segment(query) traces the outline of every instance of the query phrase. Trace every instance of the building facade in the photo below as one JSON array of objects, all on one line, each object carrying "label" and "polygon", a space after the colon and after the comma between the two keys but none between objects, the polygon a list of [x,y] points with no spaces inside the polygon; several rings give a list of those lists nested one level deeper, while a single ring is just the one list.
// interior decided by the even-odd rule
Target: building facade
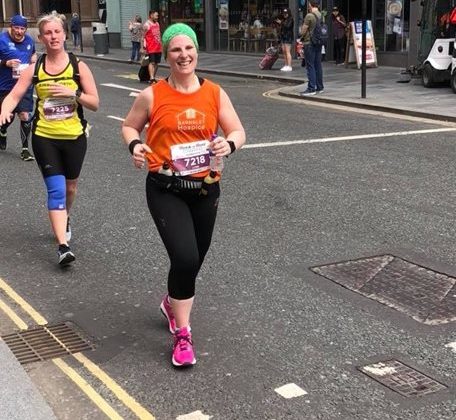
[{"label": "building facade", "polygon": [[[307,0],[65,0],[25,0],[7,1],[3,0],[0,21],[7,25],[10,17],[17,13],[22,13],[30,19],[32,27],[39,15],[55,10],[68,16],[73,12],[79,13],[82,18],[85,45],[91,45],[92,32],[91,21],[105,21],[108,29],[110,48],[129,48],[131,44],[128,23],[137,13],[146,21],[149,9],[159,11],[160,22],[163,29],[172,23],[185,22],[194,28],[202,50],[211,51],[227,51],[248,54],[261,54],[267,46],[276,43],[278,28],[274,21],[285,7],[290,9],[294,17],[296,35],[305,13]],[[420,11],[420,1],[410,0],[366,0],[368,18],[372,23],[379,64],[406,67],[416,62],[419,33],[417,23]],[[349,21],[362,19],[362,0],[321,0],[321,8],[328,23],[330,22],[332,6],[338,6],[341,13]],[[330,60],[332,54],[332,42],[327,44],[327,56]]]},{"label": "building facade", "polygon": [[[307,0],[132,0],[128,1],[114,0],[106,0],[108,5],[108,21],[111,7],[120,24],[119,33],[122,47],[129,47],[128,21],[138,12],[146,20],[148,10],[155,10],[159,12],[162,29],[175,22],[185,22],[194,28],[202,50],[209,51],[226,51],[251,54],[261,54],[267,46],[273,44],[276,40],[278,28],[274,21],[285,7],[290,9],[295,19],[296,35],[306,9]],[[419,1],[411,0],[366,0],[368,18],[372,23],[379,64],[406,67],[416,62],[417,49],[419,34],[417,23],[421,6]],[[362,0],[321,0],[321,8],[329,24],[333,6],[338,6],[340,11],[348,21],[358,20],[362,18]],[[332,56],[332,44],[328,43],[327,58]],[[114,21],[107,26],[112,28]]]},{"label": "building facade", "polygon": [[83,40],[87,46],[92,43],[92,31],[91,22],[100,21],[100,11],[103,7],[103,3],[106,3],[106,0],[11,0],[5,1],[3,0],[0,7],[0,25],[8,28],[11,17],[17,14],[21,14],[27,17],[29,24],[29,32],[36,37],[37,34],[36,23],[40,15],[49,13],[54,10],[61,14],[65,14],[68,20],[71,18],[72,13],[76,12],[80,15],[83,28]]}]

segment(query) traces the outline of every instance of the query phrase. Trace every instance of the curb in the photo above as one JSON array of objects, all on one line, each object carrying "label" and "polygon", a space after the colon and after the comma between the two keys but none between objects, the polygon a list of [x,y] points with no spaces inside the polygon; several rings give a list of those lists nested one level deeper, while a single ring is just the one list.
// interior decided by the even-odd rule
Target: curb
[{"label": "curb", "polygon": [[[307,97],[303,97],[297,94],[284,91],[278,91],[279,96],[331,104],[354,108],[365,109],[382,112],[393,113],[402,115],[415,117],[447,122],[456,122],[456,117],[433,114],[417,111],[367,103],[352,102],[326,97],[317,96]],[[297,78],[285,77],[277,75],[272,75],[251,73],[225,70],[219,70],[197,67],[196,71],[203,73],[220,75],[224,76],[239,77],[252,79],[277,81],[286,84],[303,84],[308,81],[304,78]],[[104,56],[98,56],[81,53],[77,55],[82,58],[121,63],[126,63],[125,59],[112,58]],[[159,64],[159,68],[167,69],[169,67],[165,64]]]},{"label": "curb", "polygon": [[[224,70],[219,70],[197,67],[196,70],[201,73],[214,74],[226,76],[240,77],[252,79],[258,79],[278,81],[289,84],[302,84],[307,82],[305,78],[297,78],[285,77],[277,75],[265,75],[253,73],[243,72]],[[92,59],[96,60],[113,62],[126,64],[126,61],[125,59],[112,58],[104,56],[88,55],[83,53],[79,53],[77,57],[88,59]],[[170,67],[165,64],[159,64],[157,67],[166,69]],[[133,63],[133,65],[138,65],[138,63]]]},{"label": "curb", "polygon": [[332,104],[353,108],[365,109],[382,112],[393,113],[403,115],[447,122],[456,122],[456,116],[447,116],[405,109],[389,107],[390,106],[379,105],[368,103],[351,102],[332,98],[319,96],[303,97],[298,94],[281,91],[277,92],[280,96],[309,101]]}]

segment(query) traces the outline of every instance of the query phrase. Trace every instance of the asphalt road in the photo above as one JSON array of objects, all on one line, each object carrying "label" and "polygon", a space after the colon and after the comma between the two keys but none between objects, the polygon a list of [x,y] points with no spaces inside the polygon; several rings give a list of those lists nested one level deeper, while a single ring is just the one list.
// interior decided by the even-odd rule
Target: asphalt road
[{"label": "asphalt road", "polygon": [[[85,353],[157,419],[172,419],[199,411],[188,419],[371,419],[456,419],[455,385],[456,355],[446,344],[456,341],[455,325],[425,326],[397,311],[349,291],[309,270],[314,265],[391,253],[456,276],[454,241],[456,131],[437,131],[454,126],[339,109],[264,95],[280,86],[275,82],[210,76],[227,90],[246,128],[248,147],[227,159],[215,235],[198,282],[192,325],[198,362],[192,370],[176,371],[170,364],[171,337],[157,308],[166,289],[167,257],[147,209],[144,189],[146,173],[133,168],[129,154],[120,139],[120,123],[133,101],[129,90],[102,85],[109,83],[140,90],[145,86],[124,76],[132,75],[131,65],[88,61],[97,79],[102,104],[99,112],[86,114],[93,127],[72,220],[73,232],[72,246],[78,259],[71,269],[63,271],[56,266],[56,252],[46,214],[44,185],[36,165],[19,161],[18,124],[10,129],[8,150],[0,154],[2,173],[0,180],[0,276],[52,324],[71,320],[93,343],[96,351]],[[27,366],[27,370],[59,418],[106,418],[50,361]],[[449,390],[420,398],[404,398],[358,371],[357,366],[393,357],[397,358],[449,386]],[[136,418],[100,381],[94,379],[74,360],[67,360],[124,418]],[[286,400],[274,390],[292,382],[308,394]],[[1,316],[0,334],[11,332],[12,325]]]}]

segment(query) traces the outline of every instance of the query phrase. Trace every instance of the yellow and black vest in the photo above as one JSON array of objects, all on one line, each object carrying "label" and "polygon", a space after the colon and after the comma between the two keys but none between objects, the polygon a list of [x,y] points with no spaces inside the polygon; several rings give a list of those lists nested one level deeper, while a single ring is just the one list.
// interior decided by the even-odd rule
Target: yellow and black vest
[{"label": "yellow and black vest", "polygon": [[86,128],[87,123],[84,118],[82,105],[78,103],[75,97],[53,97],[48,90],[51,84],[58,83],[68,87],[73,90],[81,89],[78,60],[74,54],[68,52],[69,62],[67,66],[61,73],[54,75],[48,74],[45,67],[46,59],[45,61],[46,54],[42,54],[35,64],[35,69],[33,78],[33,82],[38,99],[36,105],[33,126],[33,133],[40,136],[53,139],[69,140],[73,140],[82,135]]}]

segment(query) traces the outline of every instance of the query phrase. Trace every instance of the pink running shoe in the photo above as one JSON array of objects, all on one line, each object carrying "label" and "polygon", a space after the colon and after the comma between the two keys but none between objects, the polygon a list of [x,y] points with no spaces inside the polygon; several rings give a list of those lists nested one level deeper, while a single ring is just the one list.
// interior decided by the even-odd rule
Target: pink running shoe
[{"label": "pink running shoe", "polygon": [[166,318],[168,320],[169,330],[172,334],[174,334],[176,330],[176,323],[175,319],[171,306],[169,302],[169,296],[165,295],[160,305],[160,310],[162,313]]},{"label": "pink running shoe", "polygon": [[192,335],[191,337],[190,327],[183,327],[175,331],[174,338],[174,343],[172,359],[172,364],[177,367],[181,367],[194,365],[196,362],[196,360],[193,349]]}]

